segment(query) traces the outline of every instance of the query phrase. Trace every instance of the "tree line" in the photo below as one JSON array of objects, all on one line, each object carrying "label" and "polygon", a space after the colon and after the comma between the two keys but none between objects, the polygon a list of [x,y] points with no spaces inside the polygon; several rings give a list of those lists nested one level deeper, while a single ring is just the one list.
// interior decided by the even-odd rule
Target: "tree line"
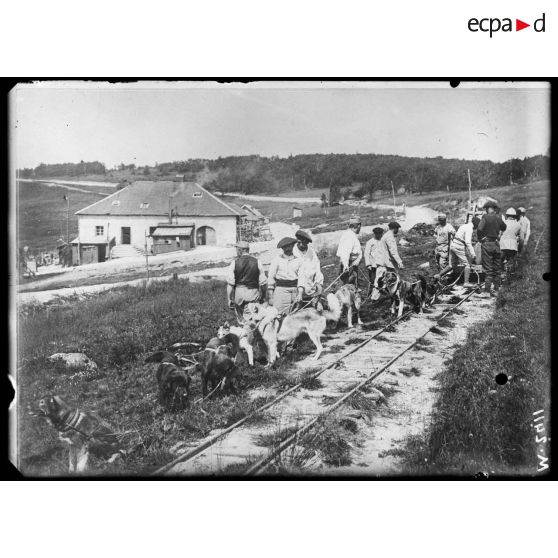
[{"label": "tree line", "polygon": [[[521,159],[514,158],[502,163],[495,163],[489,160],[446,159],[441,157],[427,158],[372,154],[309,154],[284,157],[264,157],[256,155],[221,157],[214,159],[193,159],[161,163],[150,166],[139,167],[122,164],[116,169],[157,179],[161,179],[178,174],[185,175],[188,180],[197,180],[210,189],[224,192],[263,193],[273,194],[288,190],[305,190],[317,188],[326,188],[336,193],[357,185],[356,195],[371,195],[379,191],[404,188],[409,192],[420,193],[436,190],[454,191],[468,189],[468,171],[474,189],[480,189],[549,178],[549,153]],[[21,169],[20,177],[39,177],[76,176],[88,174],[106,174],[107,170],[102,162],[81,162],[75,164],[71,163],[47,165],[43,164],[34,169]]]}]

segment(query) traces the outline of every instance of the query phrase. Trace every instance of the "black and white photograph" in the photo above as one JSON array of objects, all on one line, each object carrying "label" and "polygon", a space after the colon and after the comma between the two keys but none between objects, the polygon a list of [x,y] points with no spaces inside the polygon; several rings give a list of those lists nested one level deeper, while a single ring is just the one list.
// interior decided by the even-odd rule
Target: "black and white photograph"
[{"label": "black and white photograph", "polygon": [[10,459],[23,478],[289,478],[296,479],[409,478],[542,478],[550,474],[550,204],[551,86],[545,81],[149,81],[124,82],[44,80],[18,83],[9,94],[10,262],[10,374],[16,396],[10,411]]}]

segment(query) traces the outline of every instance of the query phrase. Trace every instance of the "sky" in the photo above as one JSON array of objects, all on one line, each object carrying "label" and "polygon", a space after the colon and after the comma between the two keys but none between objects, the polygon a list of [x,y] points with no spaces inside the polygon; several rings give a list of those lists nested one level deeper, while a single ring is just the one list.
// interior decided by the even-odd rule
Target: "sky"
[{"label": "sky", "polygon": [[337,83],[327,86],[318,82],[221,86],[209,83],[172,84],[144,83],[139,85],[70,83],[51,83],[19,85],[11,94],[11,128],[16,168],[34,167],[41,163],[100,161],[111,167],[120,163],[146,165],[176,160],[250,154],[286,156],[304,153],[369,153],[469,159],[488,159],[495,162],[546,153],[550,144],[550,90],[546,84],[462,84],[455,89],[444,83]]}]

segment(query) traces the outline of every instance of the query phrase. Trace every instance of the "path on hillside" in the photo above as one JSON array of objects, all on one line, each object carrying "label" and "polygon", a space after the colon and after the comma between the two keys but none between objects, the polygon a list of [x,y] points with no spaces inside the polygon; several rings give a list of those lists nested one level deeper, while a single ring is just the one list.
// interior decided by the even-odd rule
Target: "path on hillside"
[{"label": "path on hillside", "polygon": [[[41,284],[46,288],[42,291],[17,293],[19,304],[38,303],[46,303],[58,297],[65,297],[77,295],[88,295],[123,286],[136,286],[145,284],[145,278],[118,282],[47,290],[49,285],[61,280],[61,273],[55,277],[41,280]],[[231,261],[236,255],[235,248],[204,247],[187,252],[177,252],[149,257],[151,270],[169,270],[189,264],[208,262]],[[124,258],[101,263],[90,264],[71,269],[63,275],[64,280],[73,281],[95,277],[109,277],[112,273],[137,271],[138,273],[145,269],[145,256]],[[404,232],[420,222],[432,222],[437,212],[425,206],[407,207],[405,218],[398,218]],[[228,266],[178,274],[178,278],[196,281],[208,279],[223,279]],[[256,253],[264,265],[269,264],[271,260],[279,251],[276,247],[277,240],[252,244],[252,253]],[[336,247],[343,230],[314,234],[314,248],[318,251],[323,248],[330,249]],[[272,233],[276,239],[293,234],[298,227],[284,223],[272,223]],[[167,281],[172,278],[171,272],[168,276],[150,278],[151,281]],[[361,234],[371,234],[375,225],[362,227]]]}]

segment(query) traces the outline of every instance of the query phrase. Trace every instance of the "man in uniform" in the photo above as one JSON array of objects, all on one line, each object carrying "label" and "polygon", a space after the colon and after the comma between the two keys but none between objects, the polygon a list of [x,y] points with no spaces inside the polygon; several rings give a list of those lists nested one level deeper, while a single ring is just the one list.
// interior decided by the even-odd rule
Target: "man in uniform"
[{"label": "man in uniform", "polygon": [[299,271],[303,260],[294,256],[293,252],[294,246],[297,242],[296,238],[286,237],[279,241],[277,247],[282,249],[282,253],[276,256],[271,262],[268,274],[268,281],[267,285],[268,293],[268,302],[277,309],[279,313],[289,313],[297,299],[298,287],[303,286],[299,278]]},{"label": "man in uniform", "polygon": [[519,253],[526,250],[527,245],[530,235],[530,220],[526,216],[526,212],[525,208],[521,207],[518,210],[520,215],[519,222],[522,230],[523,238],[523,242],[520,242],[519,249]]},{"label": "man in uniform", "polygon": [[441,212],[438,216],[438,224],[435,229],[434,233],[436,241],[435,256],[438,269],[440,271],[444,269],[448,266],[450,257],[450,248],[451,242],[456,232],[453,226],[447,222],[447,215]]},{"label": "man in uniform", "polygon": [[367,268],[370,282],[368,296],[370,295],[375,282],[376,275],[379,259],[385,260],[386,259],[379,254],[383,249],[381,243],[381,239],[384,233],[384,229],[380,227],[375,227],[373,230],[373,237],[369,239],[365,246],[364,253],[365,264]]},{"label": "man in uniform", "polygon": [[255,257],[249,255],[249,243],[245,241],[240,241],[236,243],[237,253],[237,257],[229,266],[226,277],[227,285],[227,297],[229,308],[239,307],[241,311],[246,304],[250,302],[256,302],[265,299],[265,287],[267,280],[261,264]]},{"label": "man in uniform", "polygon": [[297,299],[299,302],[299,307],[317,306],[320,294],[322,294],[324,278],[321,268],[319,259],[314,249],[308,245],[312,242],[311,236],[305,231],[300,229],[294,234],[298,241],[293,250],[294,256],[301,259],[302,262],[299,271],[299,277],[301,286],[298,289]]},{"label": "man in uniform", "polygon": [[[482,244],[482,264],[485,274],[485,292],[478,296],[485,298],[495,296],[500,286],[501,252],[499,244],[499,239],[500,233],[506,230],[506,225],[499,216],[496,211],[497,206],[496,202],[488,201],[483,205],[486,212],[482,217],[477,231],[477,235]],[[494,284],[494,294],[491,293],[491,285]]]},{"label": "man in uniform", "polygon": [[357,216],[353,216],[349,221],[349,227],[342,234],[339,243],[336,255],[340,258],[340,270],[341,280],[344,284],[351,283],[358,289],[358,266],[362,258],[362,248],[358,237],[361,227],[361,219]]}]

